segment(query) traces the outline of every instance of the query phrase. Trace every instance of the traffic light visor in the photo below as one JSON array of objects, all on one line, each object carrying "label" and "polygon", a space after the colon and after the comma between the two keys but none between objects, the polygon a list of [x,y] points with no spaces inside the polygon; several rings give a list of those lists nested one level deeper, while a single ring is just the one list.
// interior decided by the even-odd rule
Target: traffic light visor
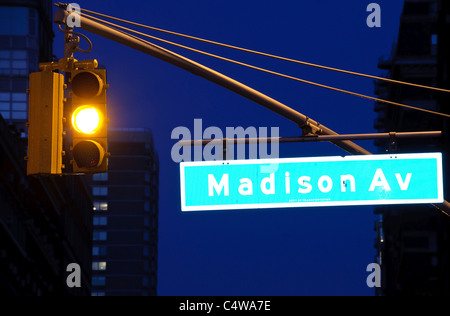
[{"label": "traffic light visor", "polygon": [[86,140],[88,141],[83,141],[75,145],[73,149],[73,153],[74,159],[78,167],[83,168],[94,168],[99,167],[102,163],[105,156],[105,152],[102,146],[98,143],[94,141]]},{"label": "traffic light visor", "polygon": [[102,118],[100,113],[95,107],[89,106],[81,106],[74,111],[72,118],[72,122],[73,126],[78,133],[89,134],[95,134],[101,127],[103,118]]},{"label": "traffic light visor", "polygon": [[89,99],[97,96],[101,93],[104,88],[104,84],[101,78],[96,74],[92,72],[81,72],[77,74],[72,78],[72,89],[73,93],[79,97]]}]

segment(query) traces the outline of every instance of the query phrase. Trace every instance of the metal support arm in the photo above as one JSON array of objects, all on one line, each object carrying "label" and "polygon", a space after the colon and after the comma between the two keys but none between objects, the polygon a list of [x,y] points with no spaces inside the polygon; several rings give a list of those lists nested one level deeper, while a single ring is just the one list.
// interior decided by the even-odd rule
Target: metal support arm
[{"label": "metal support arm", "polygon": [[[119,43],[142,52],[188,71],[223,87],[257,103],[290,120],[302,128],[306,127],[310,128],[312,132],[318,135],[338,135],[337,133],[278,101],[231,78],[200,64],[166,49],[116,30],[110,27],[103,25],[80,15],[81,28],[87,31],[112,40]],[[339,140],[332,143],[352,154],[371,154],[370,152],[352,142]],[[69,14],[65,9],[59,9],[55,15],[55,22],[59,24],[64,24]],[[74,12],[71,14],[78,14]]]}]

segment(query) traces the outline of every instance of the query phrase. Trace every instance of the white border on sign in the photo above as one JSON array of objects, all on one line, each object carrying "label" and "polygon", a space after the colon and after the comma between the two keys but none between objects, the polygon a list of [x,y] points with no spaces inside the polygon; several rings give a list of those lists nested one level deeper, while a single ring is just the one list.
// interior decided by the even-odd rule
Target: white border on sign
[{"label": "white border on sign", "polygon": [[[442,153],[423,153],[421,154],[373,155],[359,156],[344,156],[322,157],[294,158],[267,159],[255,160],[206,161],[180,162],[180,168],[181,206],[182,211],[203,211],[251,209],[290,208],[310,207],[333,206],[393,205],[420,204],[438,204],[444,202],[443,189],[443,178]],[[257,204],[222,205],[194,206],[186,206],[185,185],[185,167],[198,166],[242,165],[253,164],[269,165],[270,164],[306,162],[326,162],[359,161],[389,160],[393,159],[405,160],[410,159],[436,159],[437,166],[438,194],[438,199],[377,200],[367,201],[340,201],[318,202],[275,203]]]}]

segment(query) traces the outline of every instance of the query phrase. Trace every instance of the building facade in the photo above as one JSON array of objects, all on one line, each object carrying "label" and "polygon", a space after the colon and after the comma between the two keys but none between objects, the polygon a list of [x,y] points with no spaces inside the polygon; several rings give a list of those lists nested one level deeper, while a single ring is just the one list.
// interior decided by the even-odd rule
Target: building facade
[{"label": "building facade", "polygon": [[[28,97],[27,93],[29,73],[38,71],[39,63],[52,61],[52,47],[54,35],[52,29],[52,0],[0,0],[0,292],[1,296],[70,295],[90,296],[91,291],[92,243],[92,202],[91,193],[83,177],[27,177],[25,160],[27,144]],[[68,265],[76,263],[80,269],[79,277],[82,287],[69,287],[66,280],[73,270],[67,271]]]},{"label": "building facade", "polygon": [[[432,205],[405,207],[380,207],[376,212],[380,219],[376,226],[378,234],[376,245],[378,261],[382,268],[382,287],[377,290],[378,295],[397,295],[450,296],[450,214]],[[447,0],[405,0],[397,43],[393,46],[392,55],[380,58],[379,67],[387,72],[387,78],[446,89],[450,89],[450,57],[449,53],[450,33],[450,7]],[[442,152],[444,156],[444,170],[449,168],[449,120],[442,117],[408,109],[377,103],[374,108],[377,115],[375,127],[381,132],[426,131],[443,131],[443,138],[401,140],[392,147],[383,142],[376,142],[383,154],[388,150],[401,153],[428,152]],[[445,93],[393,84],[377,81],[376,92],[379,98],[449,114],[450,110],[449,95]],[[449,177],[447,172],[444,176],[445,184],[449,183]],[[450,197],[448,188],[444,189],[446,199]]]},{"label": "building facade", "polygon": [[108,132],[109,151],[112,153],[109,162],[109,172],[105,174],[98,174],[92,177],[91,186],[94,199],[94,230],[93,261],[92,296],[155,296],[157,291],[158,215],[158,177],[159,167],[157,155],[155,151],[151,132],[144,129],[116,129]]},{"label": "building facade", "polygon": [[25,125],[27,121],[28,99],[26,92],[28,88],[28,77],[30,73],[38,71],[39,62],[49,62],[52,58],[52,47],[54,35],[52,28],[52,20],[53,16],[52,1],[44,0],[0,0],[0,115],[10,124],[16,125],[19,130],[25,131]]}]

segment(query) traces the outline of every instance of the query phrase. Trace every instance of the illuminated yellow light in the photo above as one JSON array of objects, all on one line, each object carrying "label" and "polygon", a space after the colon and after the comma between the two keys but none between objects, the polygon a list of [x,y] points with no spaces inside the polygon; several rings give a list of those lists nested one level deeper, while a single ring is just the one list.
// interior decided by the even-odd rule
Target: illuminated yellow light
[{"label": "illuminated yellow light", "polygon": [[74,128],[79,132],[85,134],[92,134],[96,133],[101,126],[101,117],[99,111],[93,107],[89,106],[82,106],[75,111],[72,118],[72,123]]}]

